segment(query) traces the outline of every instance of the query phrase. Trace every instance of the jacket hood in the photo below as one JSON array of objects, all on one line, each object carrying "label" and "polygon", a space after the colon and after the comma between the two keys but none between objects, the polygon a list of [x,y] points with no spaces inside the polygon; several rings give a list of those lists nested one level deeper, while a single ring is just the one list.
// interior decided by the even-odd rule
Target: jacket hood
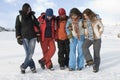
[{"label": "jacket hood", "polygon": [[[36,13],[33,11],[32,11],[28,14],[33,15]],[[24,14],[26,14],[21,10],[18,12],[23,15]]]}]

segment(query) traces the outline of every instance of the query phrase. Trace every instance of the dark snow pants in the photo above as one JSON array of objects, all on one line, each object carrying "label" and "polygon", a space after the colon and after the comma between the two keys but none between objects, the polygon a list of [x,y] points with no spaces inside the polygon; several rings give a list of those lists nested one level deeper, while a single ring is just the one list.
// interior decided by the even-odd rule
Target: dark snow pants
[{"label": "dark snow pants", "polygon": [[67,40],[57,40],[58,48],[58,62],[61,68],[62,67],[63,67],[67,66],[68,68],[69,60],[69,50],[70,52],[69,47],[69,39],[65,39]]}]

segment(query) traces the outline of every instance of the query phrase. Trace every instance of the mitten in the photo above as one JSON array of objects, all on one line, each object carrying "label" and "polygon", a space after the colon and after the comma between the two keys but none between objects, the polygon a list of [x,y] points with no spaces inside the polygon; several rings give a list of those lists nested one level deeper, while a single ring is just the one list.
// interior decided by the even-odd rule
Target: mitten
[{"label": "mitten", "polygon": [[18,38],[17,40],[18,44],[22,45],[23,43],[23,42],[22,38]]}]

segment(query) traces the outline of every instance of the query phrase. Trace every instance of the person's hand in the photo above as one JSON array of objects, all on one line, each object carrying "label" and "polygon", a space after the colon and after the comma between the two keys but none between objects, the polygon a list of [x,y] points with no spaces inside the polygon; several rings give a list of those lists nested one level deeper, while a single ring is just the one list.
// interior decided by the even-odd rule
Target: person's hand
[{"label": "person's hand", "polygon": [[72,29],[73,31],[72,26],[68,26],[68,30],[72,31]]},{"label": "person's hand", "polygon": [[22,45],[23,43],[23,41],[21,37],[17,38],[17,41],[19,45]]}]

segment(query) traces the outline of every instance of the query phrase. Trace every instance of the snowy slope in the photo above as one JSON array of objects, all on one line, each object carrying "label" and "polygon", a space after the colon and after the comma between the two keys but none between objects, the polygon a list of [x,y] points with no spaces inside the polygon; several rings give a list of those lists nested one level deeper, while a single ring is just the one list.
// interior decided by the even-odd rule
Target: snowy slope
[{"label": "snowy slope", "polygon": [[[73,71],[71,72],[67,70],[69,69],[61,70],[60,71],[58,64],[57,59],[57,50],[56,52],[52,59],[54,65],[55,71],[43,70],[41,69],[39,64],[38,63],[38,59],[42,57],[42,54],[41,49],[38,43],[36,44],[35,53],[33,57],[33,60],[34,58],[37,69],[37,73],[34,74],[30,72],[29,68],[27,69],[26,74],[21,74],[20,71],[19,67],[22,62],[23,62],[25,54],[24,51],[23,46],[18,45],[16,41],[14,32],[0,32],[0,80],[120,80],[120,69],[119,71],[120,65],[120,39],[118,38],[117,38],[116,34],[119,32],[120,28],[115,31],[113,31],[114,29],[114,27],[108,28],[107,26],[105,29],[104,35],[102,36],[102,40],[101,57],[101,62],[100,71],[97,73],[93,73],[92,71],[92,67],[89,67],[85,68],[81,71]],[[90,47],[92,53],[92,46],[91,48]]]}]

